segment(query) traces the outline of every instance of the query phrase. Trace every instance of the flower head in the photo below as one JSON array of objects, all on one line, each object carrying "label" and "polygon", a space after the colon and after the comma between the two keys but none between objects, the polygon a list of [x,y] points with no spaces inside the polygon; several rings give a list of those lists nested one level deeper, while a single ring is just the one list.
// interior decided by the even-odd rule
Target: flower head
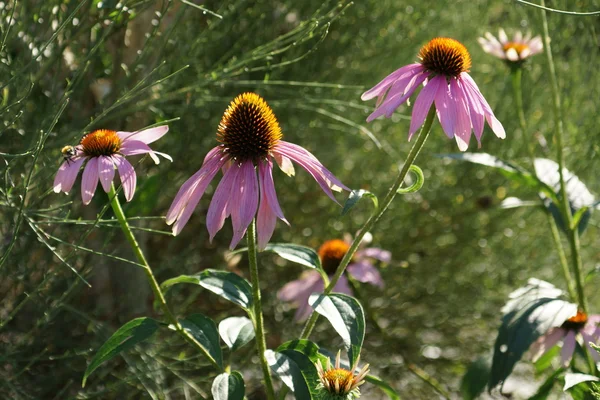
[{"label": "flower head", "polygon": [[168,211],[166,220],[168,224],[173,224],[173,232],[176,236],[189,220],[195,208],[208,186],[219,170],[223,170],[223,177],[218,185],[209,207],[206,222],[211,241],[224,224],[226,218],[231,216],[234,233],[230,247],[234,248],[244,235],[247,228],[256,215],[257,222],[258,245],[260,249],[264,248],[272,235],[277,218],[287,223],[277,200],[272,173],[274,160],[286,175],[294,175],[293,161],[305,169],[317,182],[325,193],[333,200],[337,202],[331,191],[349,190],[309,152],[301,147],[283,140],[280,126],[273,112],[264,99],[254,93],[243,93],[235,98],[226,110],[218,127],[217,139],[221,144],[209,151],[200,170],[183,184]]},{"label": "flower head", "polygon": [[568,319],[559,327],[552,328],[542,336],[532,345],[531,350],[534,362],[556,345],[559,341],[563,341],[561,352],[561,360],[564,367],[568,366],[574,353],[577,343],[590,349],[590,353],[596,362],[600,362],[600,355],[589,345],[596,343],[600,338],[600,328],[598,325],[600,322],[600,315],[588,315],[579,309],[576,315]]},{"label": "flower head", "polygon": [[[293,302],[298,308],[294,317],[296,321],[304,321],[310,314],[312,309],[308,303],[309,297],[314,293],[322,293],[324,289],[324,284],[319,273],[313,270],[303,273],[299,279],[289,282],[278,291],[278,298],[283,301]],[[391,252],[377,248],[365,248],[356,252],[345,272],[358,281],[375,285],[383,289],[384,283],[379,272],[370,259],[375,259],[386,263],[391,261]],[[318,253],[324,270],[329,276],[333,275],[350,246],[347,241],[336,239],[324,242],[319,249]],[[352,295],[347,277],[342,275],[332,291]]]},{"label": "flower head", "polygon": [[361,96],[362,100],[368,100],[377,97],[377,107],[367,120],[369,122],[383,115],[389,118],[397,108],[408,100],[420,85],[424,86],[418,95],[413,107],[409,133],[409,141],[423,123],[431,107],[435,103],[437,116],[447,137],[455,139],[460,150],[467,150],[472,131],[480,147],[485,119],[497,137],[506,138],[503,126],[496,118],[491,108],[468,73],[471,66],[471,58],[465,46],[451,38],[435,38],[422,47],[419,53],[420,62],[405,66],[395,71]]},{"label": "flower head", "polygon": [[512,63],[520,63],[529,57],[542,52],[543,48],[542,40],[539,35],[531,39],[531,33],[527,33],[524,38],[520,31],[516,31],[512,39],[509,39],[504,30],[500,28],[498,38],[494,37],[489,31],[484,34],[485,38],[479,38],[478,40],[484,51],[497,57]]},{"label": "flower head", "polygon": [[85,205],[89,204],[96,190],[99,180],[105,192],[109,193],[115,174],[115,166],[119,173],[126,199],[129,202],[133,197],[136,185],[136,175],[133,166],[126,160],[125,156],[144,154],[148,153],[157,165],[160,161],[157,154],[162,156],[172,161],[171,157],[166,154],[153,151],[148,145],[165,135],[168,131],[168,126],[161,126],[135,132],[120,132],[104,129],[96,130],[84,135],[77,146],[65,146],[62,151],[65,160],[58,170],[54,182],[54,189],[56,193],[70,191],[76,179],[81,166],[87,161],[83,171],[81,188],[82,198]]},{"label": "flower head", "polygon": [[364,382],[364,378],[369,372],[369,364],[367,364],[356,374],[355,374],[359,361],[359,356],[350,370],[345,369],[340,366],[340,354],[339,350],[336,357],[335,366],[331,365],[329,358],[327,358],[325,367],[320,360],[317,361],[316,366],[320,382],[317,388],[320,393],[320,399],[325,400],[352,400],[360,397],[360,392],[359,388]]}]

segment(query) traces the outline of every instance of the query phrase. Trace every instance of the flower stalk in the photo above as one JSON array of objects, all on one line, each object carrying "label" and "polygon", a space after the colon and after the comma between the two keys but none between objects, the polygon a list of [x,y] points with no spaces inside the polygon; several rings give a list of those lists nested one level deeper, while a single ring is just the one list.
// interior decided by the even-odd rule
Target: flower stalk
[{"label": "flower stalk", "polygon": [[[406,160],[399,174],[378,209],[370,217],[360,229],[339,265],[329,283],[322,294],[327,295],[332,291],[356,252],[365,234],[371,230],[387,210],[394,199],[399,189],[402,185],[411,167],[415,161],[426,140],[429,135],[436,114],[435,110],[435,106],[432,105],[429,111],[424,124],[418,135],[416,140],[408,155]],[[306,323],[301,334],[301,339],[307,339],[310,335],[316,324],[319,314],[313,311],[310,317]]]},{"label": "flower stalk", "polygon": [[219,371],[223,370],[213,357],[209,353],[189,332],[185,331],[172,312],[169,307],[162,291],[154,275],[152,270],[143,253],[128,223],[120,203],[115,189],[112,183],[108,195],[112,209],[127,240],[135,255],[142,267],[156,299],[157,299],[164,314],[175,329],[178,334],[191,344],[205,356]]},{"label": "flower stalk", "polygon": [[268,400],[275,400],[275,394],[270,373],[270,369],[265,356],[266,344],[261,298],[260,286],[258,270],[256,232],[256,222],[254,218],[248,227],[247,234],[248,254],[252,287],[253,305],[253,309],[252,318],[256,335],[257,350],[264,378],[267,397]]}]

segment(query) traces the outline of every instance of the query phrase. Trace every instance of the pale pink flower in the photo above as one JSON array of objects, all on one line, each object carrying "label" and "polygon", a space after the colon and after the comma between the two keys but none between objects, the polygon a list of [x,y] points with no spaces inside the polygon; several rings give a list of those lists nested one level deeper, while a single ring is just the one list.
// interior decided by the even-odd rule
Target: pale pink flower
[{"label": "pale pink flower", "polygon": [[542,39],[539,35],[531,39],[531,33],[527,33],[524,38],[520,31],[516,31],[512,39],[509,39],[504,30],[500,28],[498,38],[494,37],[489,31],[484,34],[485,38],[479,38],[478,40],[484,51],[497,57],[514,63],[522,61],[531,56],[541,53],[543,49]]},{"label": "pale pink flower", "polygon": [[81,187],[82,200],[85,205],[89,204],[94,196],[99,180],[105,192],[109,193],[115,174],[115,166],[118,171],[126,200],[130,201],[133,197],[135,190],[137,178],[133,166],[123,157],[148,153],[157,165],[160,161],[157,154],[173,161],[169,155],[152,150],[148,145],[164,136],[169,130],[167,125],[134,132],[125,132],[102,129],[91,132],[85,135],[77,146],[67,146],[62,149],[65,160],[54,178],[54,192],[69,192],[73,186],[82,165],[87,161],[83,171]]},{"label": "pale pink flower", "polygon": [[600,356],[598,352],[589,345],[596,344],[600,338],[600,328],[598,325],[600,322],[600,315],[588,315],[579,310],[576,315],[570,318],[559,327],[551,328],[532,345],[530,350],[532,354],[533,362],[537,361],[540,357],[555,346],[562,340],[561,360],[564,367],[568,366],[574,353],[577,343],[588,348],[589,352],[596,362],[600,362]]},{"label": "pale pink flower", "polygon": [[[324,289],[324,283],[319,273],[314,270],[304,272],[298,280],[291,281],[282,287],[278,293],[278,298],[283,301],[293,302],[298,308],[293,319],[303,321],[309,316],[312,310],[308,302],[310,296],[314,293],[322,293]],[[383,288],[384,283],[379,272],[370,259],[375,259],[389,264],[391,258],[391,252],[377,248],[365,248],[356,252],[353,259],[347,267],[346,272],[359,282],[368,283]],[[333,275],[350,246],[348,242],[337,239],[324,242],[318,251],[323,269],[329,276]],[[342,275],[334,287],[333,292],[353,295],[346,276]]]},{"label": "pale pink flower", "polygon": [[248,226],[256,216],[258,243],[259,250],[264,248],[273,234],[277,218],[287,223],[277,200],[272,173],[273,161],[289,176],[295,175],[292,160],[305,169],[317,182],[325,193],[333,200],[337,202],[331,191],[349,190],[309,152],[300,146],[281,140],[282,136],[281,129],[273,112],[266,102],[256,93],[243,93],[234,99],[225,112],[218,129],[218,139],[222,144],[209,151],[200,170],[184,183],[175,198],[166,216],[166,224],[173,224],[173,234],[177,235],[187,223],[200,199],[219,170],[223,170],[223,177],[217,187],[208,210],[206,223],[211,241],[224,224],[226,218],[231,216],[233,228],[233,236],[230,247],[234,248],[244,235]]},{"label": "pale pink flower", "polygon": [[377,97],[377,105],[375,111],[366,119],[369,122],[383,115],[390,118],[395,110],[409,99],[419,86],[424,86],[418,95],[413,107],[409,133],[409,140],[423,124],[432,105],[435,104],[437,116],[444,131],[449,138],[455,138],[460,150],[465,151],[468,147],[472,130],[480,147],[485,119],[497,137],[505,139],[505,132],[503,126],[496,118],[491,108],[481,93],[475,82],[467,72],[471,66],[471,58],[465,46],[451,38],[435,38],[422,47],[419,54],[420,62],[405,66],[392,73],[374,87],[363,94],[361,98],[367,100]]}]

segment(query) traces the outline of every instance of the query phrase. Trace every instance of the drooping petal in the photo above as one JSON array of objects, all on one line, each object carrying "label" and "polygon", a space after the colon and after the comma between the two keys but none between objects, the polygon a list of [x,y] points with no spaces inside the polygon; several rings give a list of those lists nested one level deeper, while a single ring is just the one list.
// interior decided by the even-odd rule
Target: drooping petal
[{"label": "drooping petal", "polygon": [[274,181],[272,173],[273,165],[271,160],[267,160],[266,162],[259,164],[260,177],[262,186],[261,190],[261,194],[264,194],[269,205],[277,217],[289,225],[289,223],[286,219],[279,204],[274,184]]},{"label": "drooping petal", "polygon": [[456,124],[456,105],[451,93],[449,85],[446,83],[442,83],[439,87],[435,97],[436,113],[444,131],[449,138],[453,138]]},{"label": "drooping petal", "polygon": [[567,334],[564,339],[563,344],[561,351],[561,360],[564,367],[567,367],[571,359],[575,349],[576,345],[576,332],[573,330],[569,330]]},{"label": "drooping petal", "polygon": [[134,132],[116,132],[124,143],[130,140],[140,141],[146,144],[149,144],[159,139],[167,133],[170,128],[166,125],[165,125]]},{"label": "drooping petal", "polygon": [[357,280],[364,283],[369,283],[377,286],[381,288],[384,286],[384,283],[379,272],[375,266],[369,262],[364,260],[350,264],[347,268],[348,273]]},{"label": "drooping petal", "polygon": [[132,165],[123,157],[119,155],[113,155],[112,158],[114,163],[117,167],[122,185],[124,194],[127,202],[131,201],[135,192],[137,181],[137,177],[134,169]]},{"label": "drooping petal", "polygon": [[85,167],[83,172],[81,189],[82,199],[85,206],[90,203],[96,190],[99,178],[98,173],[98,159],[95,157],[90,158]]},{"label": "drooping petal", "polygon": [[455,102],[456,112],[455,138],[459,148],[462,151],[467,150],[471,134],[471,123],[467,101],[467,100],[458,84],[456,79],[450,79],[450,85],[452,96]]},{"label": "drooping petal", "polygon": [[236,180],[240,170],[238,166],[234,164],[227,171],[221,180],[214,194],[207,213],[206,223],[209,234],[210,240],[211,241],[219,230],[223,227],[225,219],[227,215],[227,205],[230,200],[231,202],[230,196],[232,193],[232,187]]},{"label": "drooping petal", "polygon": [[440,84],[445,83],[445,78],[441,76],[436,76],[429,81],[419,94],[415,102],[413,107],[410,127],[408,140],[410,141],[414,133],[422,126],[434,100]]},{"label": "drooping petal", "polygon": [[391,252],[389,251],[378,248],[364,248],[366,249],[360,250],[356,253],[356,257],[359,259],[367,257],[368,258],[373,258],[383,262],[388,263],[391,261]]},{"label": "drooping petal", "polygon": [[110,156],[99,156],[98,159],[98,171],[100,182],[105,192],[108,193],[110,190],[114,177],[115,173],[115,169],[113,161]]},{"label": "drooping petal", "polygon": [[231,213],[233,225],[233,235],[230,247],[232,250],[243,237],[249,225],[256,215],[259,198],[258,181],[253,162],[250,160],[242,163],[239,174],[237,187],[232,187],[231,194]]},{"label": "drooping petal", "polygon": [[464,88],[469,91],[472,95],[481,105],[484,111],[487,122],[490,127],[497,137],[504,139],[506,136],[505,131],[502,125],[496,118],[491,108],[479,90],[475,82],[467,72],[462,72],[460,78],[465,84]]},{"label": "drooping petal", "polygon": [[267,162],[259,162],[260,204],[257,217],[257,228],[258,246],[259,250],[264,250],[274,231],[277,216],[289,225],[288,221],[284,217],[276,196],[272,174],[272,162],[268,159]]},{"label": "drooping petal", "polygon": [[53,190],[57,193],[62,192],[60,191],[66,192],[70,191],[77,177],[80,168],[83,163],[86,159],[85,157],[81,157],[74,160],[65,161],[60,167],[55,177]]},{"label": "drooping petal", "polygon": [[559,327],[556,327],[551,329],[542,336],[537,339],[531,347],[530,350],[532,357],[533,362],[535,362],[543,355],[549,350],[555,346],[566,334],[565,330]]},{"label": "drooping petal", "polygon": [[459,79],[457,82],[459,88],[462,92],[463,96],[467,99],[471,123],[479,147],[481,147],[481,139],[483,132],[485,120],[485,116],[484,111],[479,101],[477,101],[471,93],[465,87],[463,82]]},{"label": "drooping petal", "polygon": [[369,100],[375,97],[379,97],[387,91],[391,85],[403,75],[408,72],[411,72],[417,70],[422,70],[421,64],[415,63],[405,66],[393,72],[372,88],[361,95],[361,99],[364,101]]},{"label": "drooping petal", "polygon": [[410,80],[404,90],[398,92],[397,94],[387,97],[385,101],[371,114],[367,117],[367,123],[383,115],[389,118],[397,108],[407,100],[419,86],[427,79],[430,73],[426,71],[415,74]]},{"label": "drooping petal", "polygon": [[295,170],[293,164],[289,158],[278,153],[273,155],[279,167],[286,175],[290,176],[290,177],[295,175]]},{"label": "drooping petal", "polygon": [[157,153],[171,161],[173,160],[169,155],[162,153],[153,151],[146,143],[136,140],[130,140],[123,143],[120,150],[121,154],[129,156],[132,155],[149,154],[155,164],[159,164],[160,160],[157,156]]}]

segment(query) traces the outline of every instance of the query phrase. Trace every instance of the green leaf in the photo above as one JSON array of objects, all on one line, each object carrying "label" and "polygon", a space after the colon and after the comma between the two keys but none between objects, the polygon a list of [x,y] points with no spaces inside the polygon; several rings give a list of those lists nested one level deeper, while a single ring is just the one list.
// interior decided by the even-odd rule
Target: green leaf
[{"label": "green leaf", "polygon": [[166,289],[176,284],[185,283],[199,285],[208,290],[238,305],[247,310],[251,308],[252,304],[251,286],[248,281],[234,273],[225,271],[207,269],[196,275],[182,275],[178,277],[170,279],[162,283],[161,288]]},{"label": "green leaf", "polygon": [[598,377],[591,375],[579,373],[567,373],[565,376],[565,383],[562,391],[567,391],[575,386],[585,382],[595,382],[600,381]]},{"label": "green leaf", "polygon": [[265,251],[272,252],[289,261],[311,268],[322,269],[320,260],[318,255],[312,248],[304,246],[288,243],[271,243],[266,246]]},{"label": "green leaf", "polygon": [[223,320],[219,323],[219,333],[223,340],[232,351],[235,351],[251,341],[255,336],[254,328],[251,320],[245,317],[230,317]]},{"label": "green leaf", "polygon": [[409,171],[416,175],[416,181],[410,186],[406,188],[399,188],[397,191],[398,194],[407,194],[416,192],[421,189],[424,183],[425,178],[423,172],[420,167],[413,164],[409,167]]},{"label": "green leaf", "polygon": [[270,350],[266,350],[265,356],[270,367],[274,373],[294,394],[296,399],[304,399],[309,400],[314,398],[314,393],[319,377],[316,368],[310,359],[305,355],[299,352],[292,350],[285,350],[282,352],[277,352]]},{"label": "green leaf", "polygon": [[320,314],[327,318],[333,327],[343,340],[345,346],[348,353],[350,365],[354,365],[360,354],[365,334],[365,320],[363,308],[355,298],[344,294],[335,293],[327,295],[312,294],[309,300],[309,304]]},{"label": "green leaf", "polygon": [[556,382],[558,377],[562,374],[563,370],[564,369],[560,368],[553,372],[544,382],[538,389],[536,393],[531,397],[527,400],[546,400],[550,394]]},{"label": "green leaf", "polygon": [[329,357],[326,355],[322,354],[318,345],[311,341],[306,339],[295,339],[286,342],[279,346],[276,350],[278,352],[295,351],[303,354],[309,358],[314,364],[319,360],[324,364]]},{"label": "green leaf", "polygon": [[474,400],[485,390],[490,376],[491,366],[491,360],[489,356],[482,356],[473,361],[469,366],[461,381],[460,391],[464,400]]},{"label": "green leaf", "polygon": [[377,196],[370,192],[362,189],[357,190],[353,190],[350,194],[343,207],[341,214],[343,216],[347,214],[359,201],[363,197],[367,197],[371,199],[376,209],[379,207],[378,200]]},{"label": "green leaf", "polygon": [[387,395],[389,399],[394,400],[401,400],[399,395],[389,384],[380,378],[373,375],[368,375],[363,379],[367,382],[377,387]]},{"label": "green leaf", "polygon": [[130,321],[117,330],[100,348],[88,366],[84,374],[82,385],[84,387],[87,379],[91,374],[95,370],[104,362],[109,360],[121,352],[133,348],[136,344],[140,343],[153,335],[160,326],[159,322],[153,319],[145,317],[141,317]]},{"label": "green leaf", "polygon": [[223,364],[222,353],[219,341],[219,336],[216,325],[212,319],[203,315],[198,313],[199,314],[193,314],[180,321],[181,326],[187,331],[202,345],[218,364],[223,369]]},{"label": "green leaf", "polygon": [[507,209],[523,207],[542,207],[539,201],[527,201],[514,197],[509,197],[505,199],[500,203],[499,207],[503,209]]},{"label": "green leaf", "polygon": [[562,294],[561,290],[546,282],[530,278],[528,285],[511,293],[510,299],[502,310],[504,314],[495,344],[490,377],[488,385],[491,389],[504,382],[511,372],[516,364],[534,341],[553,327],[558,327],[566,320],[577,313],[577,305],[557,298]]},{"label": "green leaf", "polygon": [[245,384],[242,376],[238,371],[233,371],[231,374],[227,373],[220,374],[214,379],[211,390],[214,400],[243,400],[245,393]]}]

